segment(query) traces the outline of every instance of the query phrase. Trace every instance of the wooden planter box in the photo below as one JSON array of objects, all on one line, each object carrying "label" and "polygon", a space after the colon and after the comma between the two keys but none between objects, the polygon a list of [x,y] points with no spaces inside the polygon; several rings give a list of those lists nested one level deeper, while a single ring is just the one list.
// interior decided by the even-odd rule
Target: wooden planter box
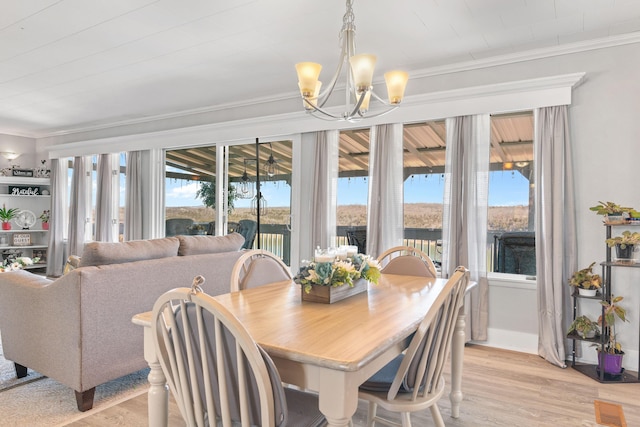
[{"label": "wooden planter box", "polygon": [[313,285],[309,293],[306,293],[303,285],[301,288],[302,301],[315,302],[329,304],[336,302],[357,294],[368,291],[368,282],[364,279],[359,279],[354,282],[354,286],[352,287],[345,285],[337,287]]}]

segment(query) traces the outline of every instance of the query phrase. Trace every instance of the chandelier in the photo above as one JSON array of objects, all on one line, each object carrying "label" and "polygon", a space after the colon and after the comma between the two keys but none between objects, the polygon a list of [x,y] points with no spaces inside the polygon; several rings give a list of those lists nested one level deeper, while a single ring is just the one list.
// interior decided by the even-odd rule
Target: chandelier
[{"label": "chandelier", "polygon": [[[296,64],[296,68],[298,76],[298,84],[306,112],[326,120],[344,120],[353,122],[358,121],[366,117],[376,117],[387,113],[397,108],[402,100],[408,79],[408,73],[401,71],[390,71],[384,74],[387,89],[388,101],[383,100],[373,90],[372,82],[376,59],[375,55],[355,53],[355,18],[352,7],[353,0],[346,0],[346,9],[340,34],[341,53],[336,71],[325,90],[320,92],[322,84],[318,79],[322,68],[321,64],[310,62],[303,62]],[[324,108],[325,104],[331,96],[345,66],[345,102],[343,112],[339,114],[333,114]],[[371,97],[383,104],[386,109],[375,114],[367,114]]]}]

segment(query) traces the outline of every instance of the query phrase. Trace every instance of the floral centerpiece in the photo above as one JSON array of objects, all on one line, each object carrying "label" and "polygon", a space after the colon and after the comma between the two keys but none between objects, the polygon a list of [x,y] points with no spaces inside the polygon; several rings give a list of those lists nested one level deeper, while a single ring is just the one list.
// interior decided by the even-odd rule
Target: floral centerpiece
[{"label": "floral centerpiece", "polygon": [[378,262],[369,255],[359,254],[354,254],[353,256],[342,259],[336,258],[328,262],[312,262],[305,266],[301,267],[299,273],[294,277],[294,281],[303,286],[304,292],[309,293],[313,285],[337,287],[346,285],[352,287],[354,286],[354,281],[361,278],[373,283],[376,285],[380,277],[380,266]]},{"label": "floral centerpiece", "polygon": [[9,258],[5,259],[0,267],[0,272],[4,272],[15,271],[20,270],[27,266],[33,265],[39,261],[38,257],[33,259],[29,257],[18,257],[16,258]]}]

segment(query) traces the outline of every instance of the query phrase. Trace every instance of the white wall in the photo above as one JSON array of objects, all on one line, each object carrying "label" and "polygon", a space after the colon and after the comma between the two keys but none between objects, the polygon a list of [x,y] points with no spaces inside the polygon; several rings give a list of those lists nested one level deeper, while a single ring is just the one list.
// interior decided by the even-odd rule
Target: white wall
[{"label": "white wall", "polygon": [[[604,259],[604,229],[601,225],[601,219],[587,209],[599,200],[607,200],[640,208],[640,188],[637,184],[637,166],[640,154],[640,80],[637,76],[640,65],[640,43],[624,45],[561,55],[451,73],[424,72],[409,81],[407,105],[381,120],[396,121],[428,120],[454,115],[487,112],[496,113],[542,106],[550,91],[541,91],[518,98],[512,94],[497,93],[489,97],[478,94],[461,101],[453,99],[439,101],[438,93],[445,91],[456,93],[462,89],[572,73],[587,72],[583,82],[573,90],[570,113],[575,179],[575,191],[579,250],[577,256],[580,268]],[[80,133],[44,138],[38,141],[38,149],[59,153],[89,150],[115,151],[129,149],[136,140],[140,148],[157,148],[235,140],[239,138],[289,134],[345,125],[334,124],[307,118],[299,110],[299,100],[285,100],[278,103],[255,104],[245,110],[239,107],[215,110],[188,117],[183,116]],[[530,287],[508,286],[492,281],[490,307],[490,342],[530,352],[532,336],[538,332],[532,328],[532,315],[535,311],[535,295]],[[638,365],[638,333],[640,297],[640,268],[615,273],[614,293],[626,295],[625,303],[631,321],[619,335],[629,354],[625,359],[625,367],[636,370]],[[263,117],[275,112],[282,113],[288,119],[272,122]]]},{"label": "white wall", "polygon": [[36,140],[31,138],[4,134],[0,134],[0,152],[12,152],[20,154],[18,158],[12,161],[7,160],[3,157],[0,157],[0,169],[17,165],[23,168],[35,168],[40,166],[40,160],[49,158],[46,154],[37,155],[36,150]]}]

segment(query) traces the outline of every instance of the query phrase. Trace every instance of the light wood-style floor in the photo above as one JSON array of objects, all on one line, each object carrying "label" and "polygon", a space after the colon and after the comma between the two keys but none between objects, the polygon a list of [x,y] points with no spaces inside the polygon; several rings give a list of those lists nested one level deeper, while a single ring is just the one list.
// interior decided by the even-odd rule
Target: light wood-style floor
[{"label": "light wood-style floor", "polygon": [[[464,398],[459,419],[450,418],[450,405],[448,397],[441,399],[439,406],[447,426],[480,427],[485,426],[521,426],[578,427],[598,426],[595,420],[594,399],[621,404],[628,427],[640,426],[640,384],[601,384],[570,368],[563,369],[553,366],[538,356],[475,345],[465,347],[463,385]],[[137,397],[69,425],[74,427],[97,426],[147,426],[147,395]],[[417,427],[434,426],[428,410],[412,416],[413,425]],[[366,419],[366,403],[361,402],[354,418],[354,426],[364,426]],[[170,407],[170,426],[185,426],[174,403]]]}]

